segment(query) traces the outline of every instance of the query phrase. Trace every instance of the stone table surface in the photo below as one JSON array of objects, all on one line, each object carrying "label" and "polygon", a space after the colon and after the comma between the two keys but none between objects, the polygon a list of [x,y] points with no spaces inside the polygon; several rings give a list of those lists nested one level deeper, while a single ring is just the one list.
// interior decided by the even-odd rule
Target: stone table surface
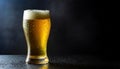
[{"label": "stone table surface", "polygon": [[102,60],[94,56],[84,56],[86,55],[82,56],[75,55],[73,56],[50,56],[49,58],[50,62],[49,63],[45,65],[41,65],[27,64],[25,63],[26,55],[0,55],[0,69],[83,69],[96,68],[94,69],[98,68],[96,69],[101,68],[113,68],[117,69],[115,68],[120,68],[120,64],[119,62],[115,62]]}]

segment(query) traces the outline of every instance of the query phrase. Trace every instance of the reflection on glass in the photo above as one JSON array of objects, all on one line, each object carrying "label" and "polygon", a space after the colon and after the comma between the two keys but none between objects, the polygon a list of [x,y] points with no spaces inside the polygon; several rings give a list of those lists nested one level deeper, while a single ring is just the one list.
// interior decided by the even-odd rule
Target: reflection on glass
[{"label": "reflection on glass", "polygon": [[50,69],[48,67],[49,65],[48,64],[42,65],[35,65],[27,64],[27,69]]}]

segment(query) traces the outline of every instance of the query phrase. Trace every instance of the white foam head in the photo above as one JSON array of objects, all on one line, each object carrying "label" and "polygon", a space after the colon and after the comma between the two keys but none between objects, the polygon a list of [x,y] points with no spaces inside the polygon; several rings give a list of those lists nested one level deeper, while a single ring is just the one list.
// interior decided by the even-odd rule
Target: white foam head
[{"label": "white foam head", "polygon": [[24,10],[23,20],[24,19],[35,19],[48,18],[50,17],[49,12],[49,10]]}]

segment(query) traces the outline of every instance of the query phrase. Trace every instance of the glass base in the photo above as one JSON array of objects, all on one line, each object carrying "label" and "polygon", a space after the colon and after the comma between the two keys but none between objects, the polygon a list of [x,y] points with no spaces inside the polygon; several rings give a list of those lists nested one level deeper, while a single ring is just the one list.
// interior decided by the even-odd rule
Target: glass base
[{"label": "glass base", "polygon": [[26,63],[31,64],[47,64],[49,61],[48,57],[44,57],[46,58],[33,59],[32,57],[32,59],[30,58],[26,59]]}]

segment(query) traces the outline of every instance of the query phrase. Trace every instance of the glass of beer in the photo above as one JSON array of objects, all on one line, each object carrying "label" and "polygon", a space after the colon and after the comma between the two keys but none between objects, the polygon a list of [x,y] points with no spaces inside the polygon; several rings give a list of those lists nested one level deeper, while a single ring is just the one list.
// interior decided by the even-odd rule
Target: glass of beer
[{"label": "glass of beer", "polygon": [[49,36],[51,24],[50,19],[50,15],[49,10],[24,10],[23,19],[23,28],[26,40],[27,46],[27,54],[26,63],[35,64],[45,64],[49,62],[49,60],[47,54],[47,44]]}]

